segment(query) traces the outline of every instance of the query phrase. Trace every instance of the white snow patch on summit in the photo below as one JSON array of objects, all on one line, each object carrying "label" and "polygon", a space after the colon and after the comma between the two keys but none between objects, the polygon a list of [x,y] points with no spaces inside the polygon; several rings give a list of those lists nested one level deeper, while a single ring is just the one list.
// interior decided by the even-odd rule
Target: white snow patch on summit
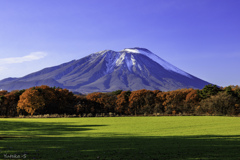
[{"label": "white snow patch on summit", "polygon": [[151,53],[145,51],[140,49],[134,49],[136,48],[131,49],[127,48],[127,49],[122,50],[126,52],[135,53],[142,54],[147,56],[151,54]]},{"label": "white snow patch on summit", "polygon": [[141,52],[137,49],[124,49],[123,51],[134,53],[139,53]]},{"label": "white snow patch on summit", "polygon": [[127,48],[129,49],[124,49],[123,52],[125,51],[126,52],[141,54],[142,54],[148,57],[159,64],[164,68],[167,70],[173,71],[177,73],[181,74],[187,77],[192,78],[192,76],[176,67],[167,62],[156,55],[150,52],[147,52],[143,50],[134,48]]}]

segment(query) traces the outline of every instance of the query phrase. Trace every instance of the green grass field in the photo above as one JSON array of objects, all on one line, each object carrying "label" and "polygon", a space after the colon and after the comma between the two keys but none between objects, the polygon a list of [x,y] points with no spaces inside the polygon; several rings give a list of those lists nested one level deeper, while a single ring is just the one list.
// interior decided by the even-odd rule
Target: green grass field
[{"label": "green grass field", "polygon": [[4,118],[0,119],[0,159],[5,159],[9,156],[13,156],[24,159],[51,159],[55,160],[60,159],[71,160],[76,159],[108,159],[137,160],[144,159],[148,160],[165,159],[225,159],[240,159],[240,118],[236,117],[215,117],[183,116],[177,117],[116,117],[94,118],[58,118],[32,119]]}]

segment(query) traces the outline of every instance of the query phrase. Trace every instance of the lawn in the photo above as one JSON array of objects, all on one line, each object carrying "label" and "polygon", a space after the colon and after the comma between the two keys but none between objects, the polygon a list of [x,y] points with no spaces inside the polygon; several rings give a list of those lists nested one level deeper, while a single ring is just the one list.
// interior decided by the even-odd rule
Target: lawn
[{"label": "lawn", "polygon": [[213,159],[240,159],[240,118],[236,117],[198,116],[174,116],[170,117],[119,117],[73,118],[42,118],[36,119],[32,118],[27,119],[11,118],[0,119],[0,159],[9,158],[56,160],[60,159],[71,160],[91,159],[136,160],[144,159],[148,160],[167,159],[204,159],[208,160]]}]

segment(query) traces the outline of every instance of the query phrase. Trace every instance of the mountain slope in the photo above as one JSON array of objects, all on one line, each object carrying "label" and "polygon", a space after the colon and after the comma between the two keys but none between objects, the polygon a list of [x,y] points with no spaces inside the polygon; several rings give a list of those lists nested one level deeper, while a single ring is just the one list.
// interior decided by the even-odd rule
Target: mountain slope
[{"label": "mountain slope", "polygon": [[10,78],[0,81],[0,89],[11,90],[28,88],[32,86],[42,85],[57,86],[69,89],[73,91],[84,93],[95,92],[101,92],[112,91],[120,89],[125,90],[134,90],[145,89],[154,90],[156,89],[165,91],[169,90],[173,90],[181,88],[202,88],[209,83],[191,75],[170,64],[148,50],[143,48],[128,48],[118,52],[110,50],[107,50],[91,54],[90,55],[78,60],[74,60],[60,65],[44,69],[20,78]]}]

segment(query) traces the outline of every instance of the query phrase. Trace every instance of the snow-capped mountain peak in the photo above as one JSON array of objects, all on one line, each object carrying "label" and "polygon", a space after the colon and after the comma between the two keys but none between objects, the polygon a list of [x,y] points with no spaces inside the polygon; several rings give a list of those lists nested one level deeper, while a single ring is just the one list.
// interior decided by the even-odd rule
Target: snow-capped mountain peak
[{"label": "snow-capped mountain peak", "polygon": [[78,60],[71,61],[60,65],[43,69],[20,78],[11,79],[7,79],[0,81],[0,88],[11,91],[14,90],[24,89],[39,85],[44,85],[55,86],[69,89],[73,91],[84,93],[97,92],[105,92],[117,90],[134,90],[145,89],[154,90],[158,89],[164,91],[172,90],[182,88],[202,88],[209,83],[198,78],[190,75],[167,62],[145,48],[127,48],[121,51],[106,50],[94,53]]},{"label": "snow-capped mountain peak", "polygon": [[118,52],[110,50],[106,50],[102,52],[98,52],[93,55],[97,55],[99,57],[103,56],[106,62],[106,74],[114,72],[115,69],[123,66],[127,67],[127,69],[131,72],[133,72],[133,66],[135,66],[140,70],[142,70],[141,66],[137,61],[134,56],[135,53],[127,51],[122,51]]},{"label": "snow-capped mountain peak", "polygon": [[154,61],[160,65],[165,69],[169,71],[171,71],[180,74],[189,78],[193,78],[192,77],[191,75],[172,65],[166,61],[162,59],[147,49],[138,47],[134,47],[136,48],[125,48],[124,50],[117,52],[119,51],[107,50],[101,51],[94,54],[93,54],[92,58],[95,59],[97,55],[97,57],[106,56],[106,73],[110,73],[114,71],[114,68],[121,66],[123,64],[125,64],[127,66],[128,70],[132,72],[133,70],[132,71],[133,66],[134,66],[140,70],[142,70],[142,65],[144,64],[138,63],[138,62],[134,56],[136,56],[139,54],[143,55],[149,58]]}]

